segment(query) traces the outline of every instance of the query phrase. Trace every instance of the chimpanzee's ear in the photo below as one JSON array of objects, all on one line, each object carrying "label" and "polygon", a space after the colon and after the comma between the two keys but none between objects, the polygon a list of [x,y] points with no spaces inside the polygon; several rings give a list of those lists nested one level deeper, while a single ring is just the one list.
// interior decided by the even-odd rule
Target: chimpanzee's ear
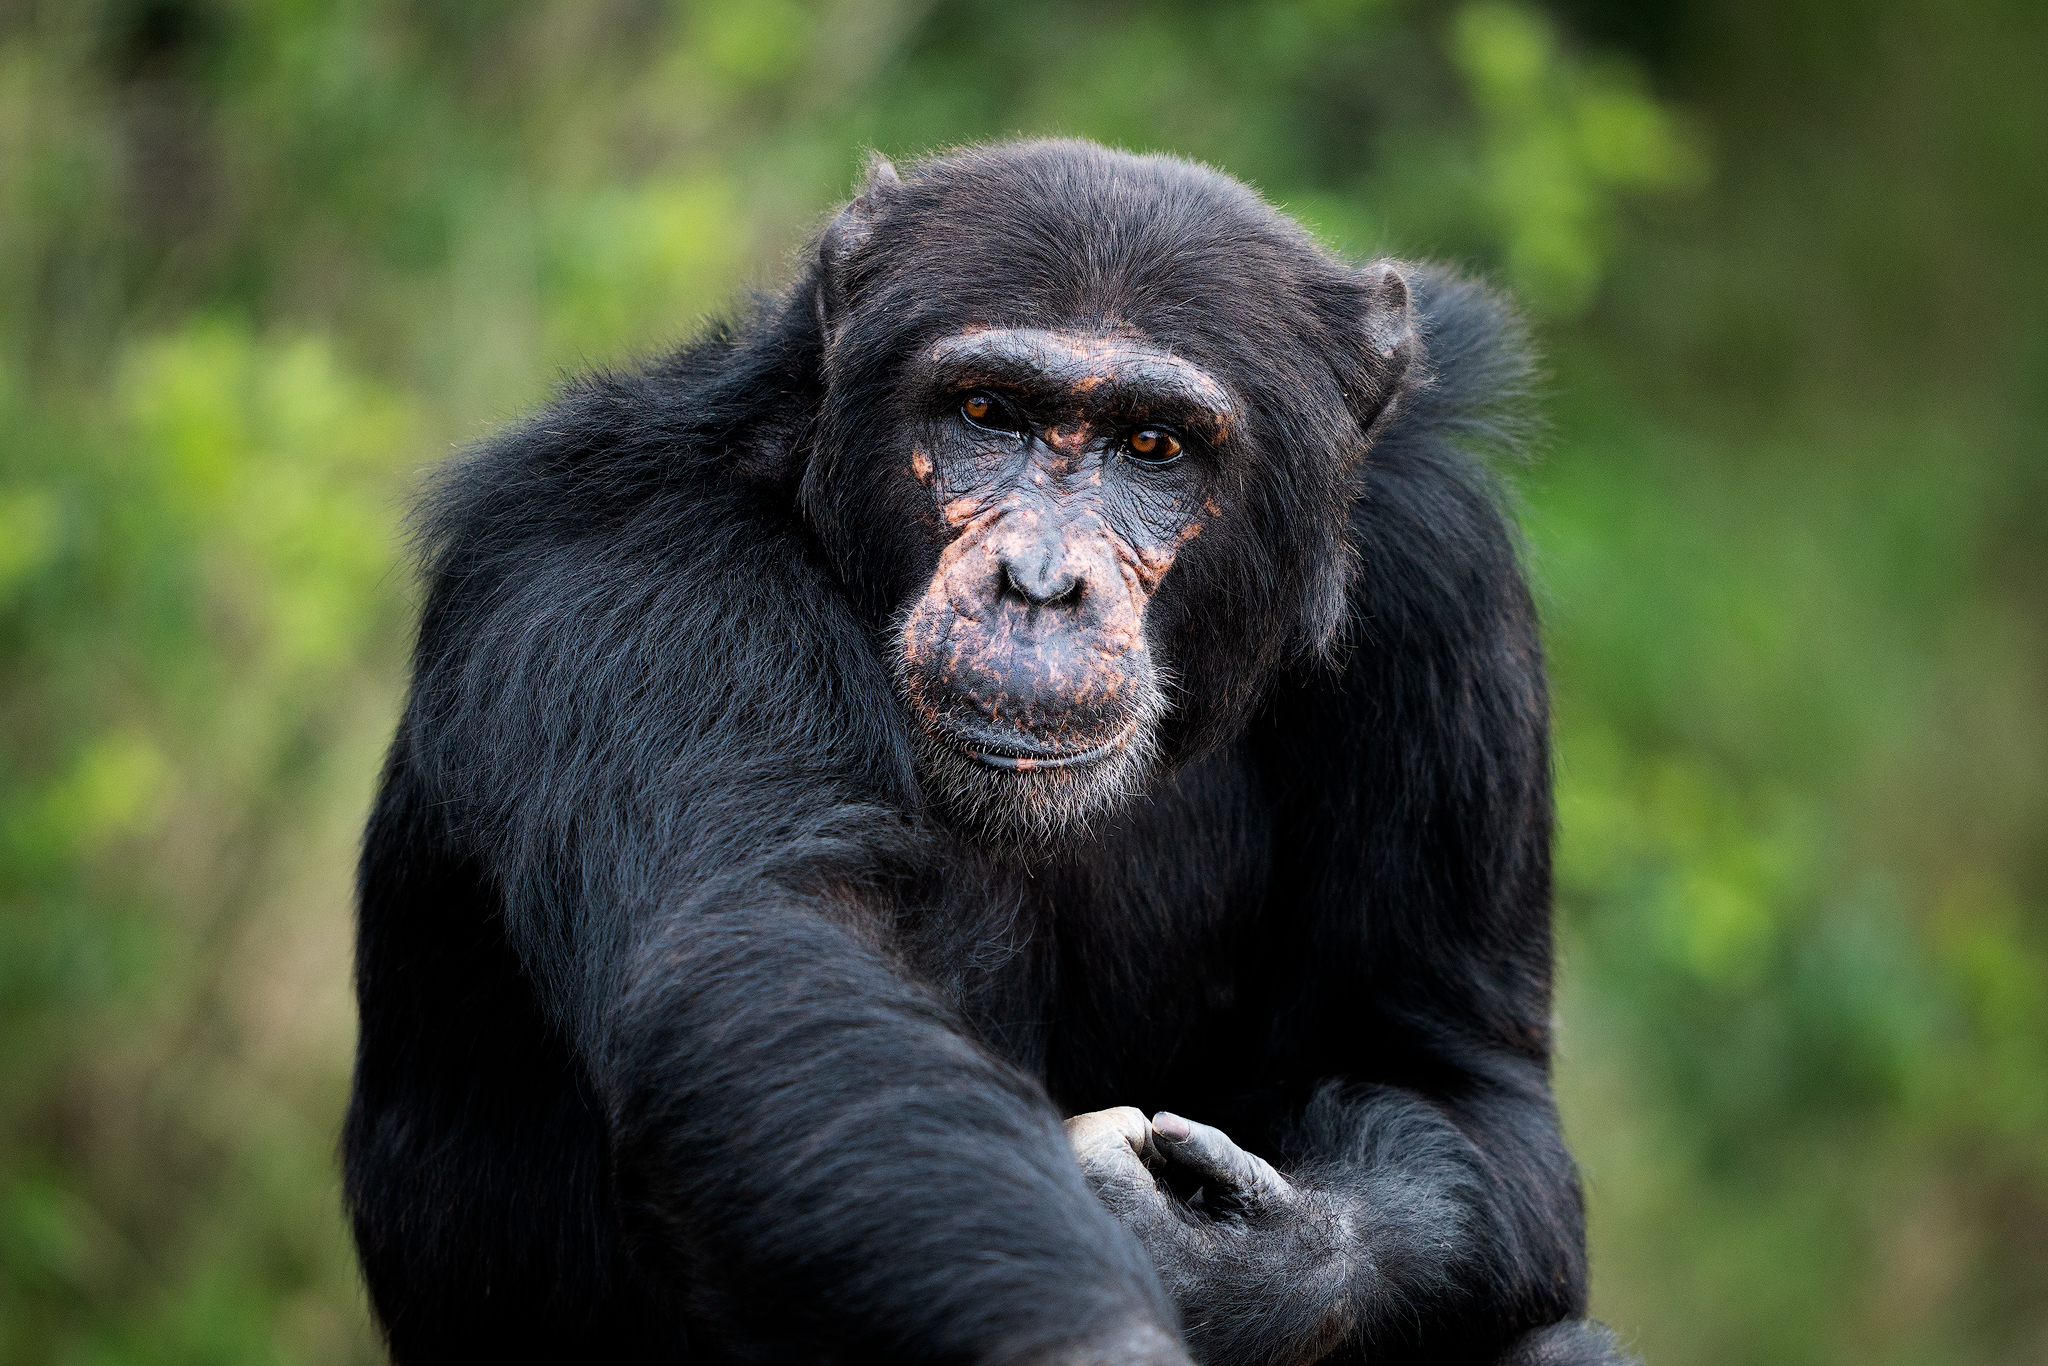
[{"label": "chimpanzee's ear", "polygon": [[1370,426],[1376,424],[1398,396],[1420,352],[1416,312],[1402,265],[1383,259],[1362,267],[1358,272],[1364,295],[1362,324],[1366,349],[1364,385],[1353,401],[1360,402],[1360,418]]},{"label": "chimpanzee's ear", "polygon": [[[1421,349],[1416,311],[1403,264],[1381,259],[1352,271],[1333,301],[1341,311],[1334,320],[1340,341],[1333,359],[1347,404],[1366,436],[1361,452],[1384,430],[1386,419],[1400,404],[1406,389],[1422,380]],[[1357,556],[1341,521],[1326,527],[1327,541],[1314,549],[1304,598],[1299,645],[1307,657],[1329,660],[1343,636],[1350,614],[1351,581],[1357,566]],[[1346,485],[1357,473],[1355,466],[1336,476]]]},{"label": "chimpanzee's ear", "polygon": [[847,273],[852,256],[871,233],[876,212],[889,193],[902,183],[892,163],[878,152],[870,152],[862,189],[835,217],[821,235],[818,251],[818,289],[814,300],[820,327],[828,347],[848,307]]}]

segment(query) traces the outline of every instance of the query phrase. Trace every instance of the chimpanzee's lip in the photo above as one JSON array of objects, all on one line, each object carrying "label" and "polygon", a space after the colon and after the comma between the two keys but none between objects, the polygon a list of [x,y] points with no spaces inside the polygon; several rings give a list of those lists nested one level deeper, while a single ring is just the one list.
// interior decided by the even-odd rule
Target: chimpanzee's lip
[{"label": "chimpanzee's lip", "polygon": [[1019,745],[1013,741],[999,742],[980,736],[956,734],[953,738],[970,756],[985,766],[1002,771],[1023,772],[1075,767],[1097,762],[1123,748],[1136,733],[1137,725],[1135,721],[1107,741],[1083,751],[1063,752],[1047,747]]},{"label": "chimpanzee's lip", "polygon": [[1095,762],[1121,748],[1126,741],[1126,737],[1119,737],[1089,750],[1071,754],[1044,756],[1028,756],[1007,754],[985,749],[971,749],[970,754],[985,766],[1006,771],[1030,771],[1074,767]]}]

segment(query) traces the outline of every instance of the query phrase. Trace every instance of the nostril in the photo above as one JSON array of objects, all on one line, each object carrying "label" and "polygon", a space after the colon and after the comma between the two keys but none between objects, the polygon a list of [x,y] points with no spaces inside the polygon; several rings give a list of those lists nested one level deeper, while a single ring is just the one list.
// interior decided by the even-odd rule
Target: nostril
[{"label": "nostril", "polygon": [[1004,591],[1033,606],[1070,607],[1078,605],[1083,593],[1083,583],[1079,575],[1054,572],[1049,564],[1036,573],[1021,570],[1013,561],[1006,559],[1001,562]]}]

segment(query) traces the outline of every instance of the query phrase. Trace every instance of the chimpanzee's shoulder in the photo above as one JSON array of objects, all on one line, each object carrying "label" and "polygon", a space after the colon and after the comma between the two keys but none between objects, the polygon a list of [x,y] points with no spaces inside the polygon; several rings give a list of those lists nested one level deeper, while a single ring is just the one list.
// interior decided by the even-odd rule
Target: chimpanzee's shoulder
[{"label": "chimpanzee's shoulder", "polygon": [[580,543],[603,544],[611,553],[627,547],[659,547],[664,558],[746,560],[745,549],[797,532],[792,491],[779,485],[777,461],[809,435],[803,424],[790,428],[787,413],[808,413],[810,394],[778,394],[774,349],[728,325],[716,323],[707,335],[640,368],[591,369],[567,381],[550,403],[446,462],[429,478],[415,507],[413,527],[417,548],[430,575],[462,561],[552,554]]}]

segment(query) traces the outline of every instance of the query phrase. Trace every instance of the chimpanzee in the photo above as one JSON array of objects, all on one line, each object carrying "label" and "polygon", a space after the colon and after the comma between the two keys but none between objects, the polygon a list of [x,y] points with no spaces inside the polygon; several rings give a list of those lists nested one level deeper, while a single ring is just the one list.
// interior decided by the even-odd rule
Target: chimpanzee
[{"label": "chimpanzee", "polygon": [[452,464],[422,506],[426,592],[410,695],[368,829],[360,876],[360,1052],[346,1133],[347,1195],[370,1293],[396,1360],[1017,1363],[1612,1362],[1608,1334],[1587,1321],[1581,1197],[1549,1092],[1551,811],[1545,682],[1535,619],[1483,454],[1512,440],[1529,366],[1511,313],[1485,289],[1421,266],[1341,263],[1239,182],[1185,161],[1059,140],[964,148],[898,172],[879,159],[788,289],[642,370],[584,377],[541,413]]}]

